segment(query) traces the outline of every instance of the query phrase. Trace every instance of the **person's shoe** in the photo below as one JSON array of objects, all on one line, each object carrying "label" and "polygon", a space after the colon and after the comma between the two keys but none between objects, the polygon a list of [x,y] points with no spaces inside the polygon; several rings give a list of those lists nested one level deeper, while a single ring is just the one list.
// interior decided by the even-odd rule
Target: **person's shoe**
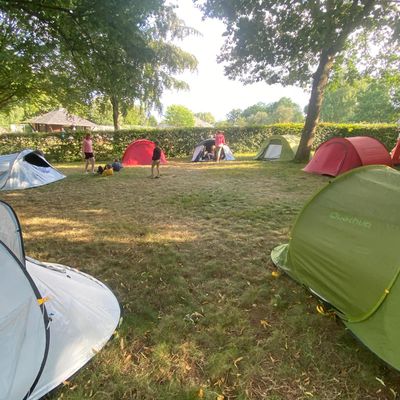
[{"label": "person's shoe", "polygon": [[155,179],[160,178],[160,176],[156,176]]}]

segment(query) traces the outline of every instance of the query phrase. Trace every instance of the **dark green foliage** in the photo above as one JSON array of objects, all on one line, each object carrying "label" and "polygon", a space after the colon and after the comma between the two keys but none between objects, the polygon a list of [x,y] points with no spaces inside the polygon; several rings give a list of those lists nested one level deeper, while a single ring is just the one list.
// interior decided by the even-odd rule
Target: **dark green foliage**
[{"label": "dark green foliage", "polygon": [[[158,141],[168,157],[185,157],[191,155],[196,144],[215,133],[215,128],[183,128],[165,129],[141,128],[129,130],[98,132],[93,133],[95,151],[97,160],[110,160],[115,157],[121,158],[128,144],[135,140],[145,138]],[[0,154],[7,154],[19,151],[25,148],[40,149],[45,153],[49,161],[65,162],[81,160],[81,141],[86,132],[75,132],[77,133],[15,134],[0,135]],[[262,126],[246,127],[229,127],[224,130],[229,145],[234,152],[256,152],[268,136],[289,134],[300,136],[303,128],[303,124],[297,123],[288,123]],[[383,142],[389,150],[394,146],[398,133],[395,125],[383,124],[342,124],[324,123],[319,125],[313,146],[314,149],[323,142],[335,136],[345,137],[354,136],[372,136]]]},{"label": "dark green foliage", "polygon": [[173,6],[165,4],[165,0],[98,0],[89,2],[84,0],[45,0],[41,1],[3,0],[0,4],[0,109],[14,101],[34,98],[39,93],[53,94],[63,106],[87,103],[100,94],[112,103],[114,127],[119,128],[119,113],[126,114],[128,108],[137,105],[149,110],[152,106],[161,108],[160,97],[165,89],[182,89],[187,87],[186,83],[173,76],[187,69],[194,69],[197,64],[195,57],[177,47],[173,42],[195,32],[176,17]]},{"label": "dark green foliage", "polygon": [[215,124],[216,120],[212,113],[210,112],[199,112],[194,114],[195,116],[203,121],[207,122],[211,124]]},{"label": "dark green foliage", "polygon": [[167,126],[180,127],[194,127],[195,123],[194,114],[186,106],[174,104],[167,107],[165,114],[165,119],[164,121]]},{"label": "dark green foliage", "polygon": [[267,104],[259,102],[250,106],[243,110],[237,109],[231,110],[227,115],[227,119],[228,125],[243,126],[268,125],[280,123],[291,123],[302,122],[304,118],[299,105],[293,102],[290,98],[282,97],[278,101]]},{"label": "dark green foliage", "polygon": [[364,77],[360,76],[356,79],[352,79],[353,70],[349,69],[337,72],[332,82],[328,84],[323,103],[321,113],[321,121],[340,123],[355,123],[359,122],[368,123],[381,123],[385,122],[394,123],[399,117],[399,109],[398,98],[400,91],[400,76],[398,72],[387,71],[382,76],[377,78],[369,76]]},{"label": "dark green foliage", "polygon": [[322,143],[331,138],[336,136],[343,137],[366,136],[371,136],[381,141],[389,151],[393,148],[397,140],[398,132],[396,125],[390,124],[345,124],[323,123],[318,126],[317,131],[313,145],[313,149],[315,149]]},{"label": "dark green foliage", "polygon": [[[311,94],[304,129],[295,160],[303,163],[309,158],[312,142],[315,137],[325,88],[332,68],[341,64],[342,58],[351,44],[362,43],[357,61],[366,66],[373,60],[368,55],[373,48],[379,48],[381,54],[396,55],[398,51],[398,33],[399,9],[396,2],[385,0],[351,0],[339,1],[323,0],[319,1],[287,0],[264,1],[254,0],[194,0],[203,11],[205,16],[220,19],[225,25],[225,43],[217,60],[225,63],[225,74],[232,79],[238,79],[245,83],[264,81],[271,84],[311,86]],[[375,71],[381,69],[378,62],[372,62]]]}]

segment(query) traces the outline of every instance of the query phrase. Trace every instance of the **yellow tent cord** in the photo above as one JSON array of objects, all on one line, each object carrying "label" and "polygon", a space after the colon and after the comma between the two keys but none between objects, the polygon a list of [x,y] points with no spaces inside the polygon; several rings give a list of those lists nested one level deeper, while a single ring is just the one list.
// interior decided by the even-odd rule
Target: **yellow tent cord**
[{"label": "yellow tent cord", "polygon": [[48,301],[49,299],[49,297],[45,297],[43,298],[37,299],[38,304],[41,305]]}]

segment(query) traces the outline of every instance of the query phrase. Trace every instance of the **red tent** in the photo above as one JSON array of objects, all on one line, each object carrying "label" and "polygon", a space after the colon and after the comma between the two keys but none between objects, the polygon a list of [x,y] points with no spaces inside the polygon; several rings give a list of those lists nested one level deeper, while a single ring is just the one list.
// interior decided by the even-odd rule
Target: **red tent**
[{"label": "red tent", "polygon": [[[129,144],[125,151],[122,159],[122,163],[124,166],[145,165],[152,165],[152,157],[153,151],[155,147],[155,143],[151,141],[145,139],[141,139],[133,142]],[[161,154],[161,164],[166,164],[167,161],[163,151]]]},{"label": "red tent", "polygon": [[394,148],[392,149],[391,154],[392,161],[394,165],[396,165],[400,164],[400,140],[398,140]]},{"label": "red tent", "polygon": [[391,166],[393,165],[390,155],[384,145],[378,140],[374,138],[365,136],[342,138],[339,137],[333,138],[321,144],[317,149],[314,156],[303,170],[307,172],[325,175],[336,176],[351,169],[361,166],[381,164]]}]

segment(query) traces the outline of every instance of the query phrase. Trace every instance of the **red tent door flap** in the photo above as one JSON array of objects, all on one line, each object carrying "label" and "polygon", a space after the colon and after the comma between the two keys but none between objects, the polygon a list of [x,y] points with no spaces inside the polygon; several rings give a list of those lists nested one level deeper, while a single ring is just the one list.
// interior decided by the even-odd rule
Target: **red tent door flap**
[{"label": "red tent door flap", "polygon": [[341,173],[341,169],[346,159],[348,151],[346,144],[339,142],[334,142],[332,143],[328,143],[321,147],[319,151],[322,151],[322,154],[318,154],[318,159],[320,162],[318,166],[318,170],[322,172],[322,174],[332,176],[336,176]]}]

